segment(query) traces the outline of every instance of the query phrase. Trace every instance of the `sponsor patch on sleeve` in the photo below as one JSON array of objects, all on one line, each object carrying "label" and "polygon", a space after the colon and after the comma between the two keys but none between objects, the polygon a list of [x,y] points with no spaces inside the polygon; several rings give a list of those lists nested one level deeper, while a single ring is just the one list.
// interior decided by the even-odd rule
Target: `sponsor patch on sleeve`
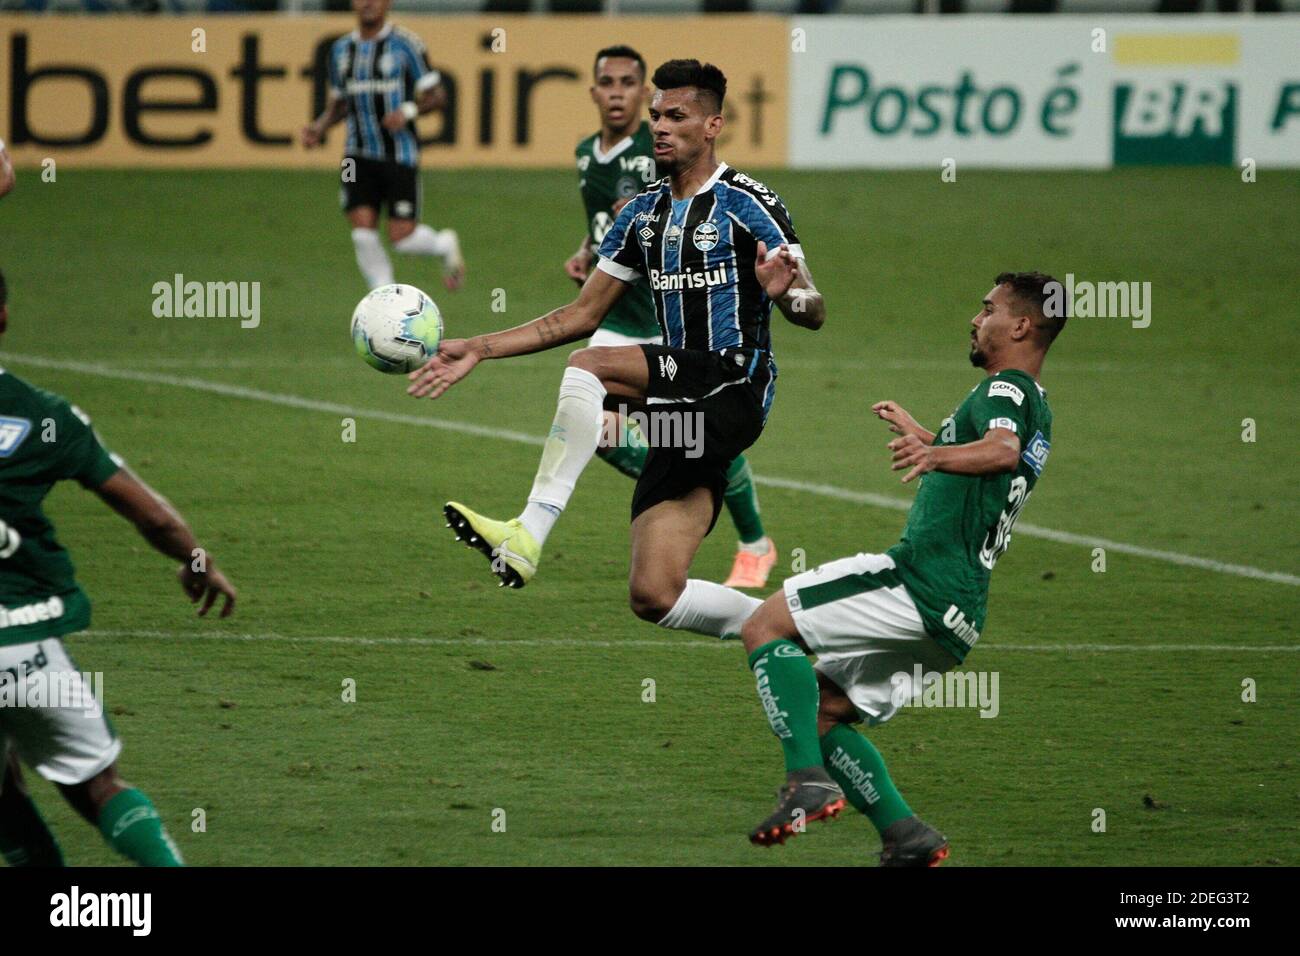
[{"label": "sponsor patch on sleeve", "polygon": [[995,381],[990,386],[988,393],[988,397],[1005,397],[1009,398],[1018,406],[1022,405],[1024,398],[1024,394],[1022,390],[1011,382],[1005,381]]},{"label": "sponsor patch on sleeve", "polygon": [[1040,476],[1050,451],[1050,443],[1044,439],[1041,431],[1037,431],[1022,453],[1021,459],[1034,471],[1036,476]]},{"label": "sponsor patch on sleeve", "polygon": [[4,416],[0,416],[0,457],[8,457],[20,446],[31,430],[31,423],[28,419]]},{"label": "sponsor patch on sleeve", "polygon": [[1009,430],[1018,435],[1018,427],[1016,422],[1009,418],[1001,417],[992,419],[989,422],[986,431],[998,428]]}]

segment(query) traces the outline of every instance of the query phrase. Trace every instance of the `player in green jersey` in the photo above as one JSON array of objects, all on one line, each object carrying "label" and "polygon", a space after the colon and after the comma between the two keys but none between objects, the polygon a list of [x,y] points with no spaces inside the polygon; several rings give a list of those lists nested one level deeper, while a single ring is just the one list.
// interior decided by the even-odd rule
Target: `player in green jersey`
[{"label": "player in green jersey", "polygon": [[[858,554],[792,577],[743,624],[742,635],[765,714],[784,751],[788,776],[775,812],[751,833],[752,842],[769,846],[801,831],[803,821],[835,816],[847,800],[870,819],[882,838],[882,866],[934,866],[948,855],[947,839],[915,816],[892,782],[877,749],[848,725],[863,720],[871,727],[889,719],[903,703],[921,692],[912,675],[942,673],[962,662],[984,627],[989,575],[1010,541],[1012,528],[1042,472],[1050,450],[1052,415],[1038,380],[1044,356],[1067,319],[1045,306],[1055,281],[1040,273],[999,274],[972,323],[970,360],[987,374],[934,435],[891,400],[872,407],[898,437],[889,442],[894,470],[905,470],[903,482],[922,478],[900,542],[883,554]],[[815,669],[804,653],[818,655]]]},{"label": "player in green jersey", "polygon": [[[0,368],[0,853],[10,865],[61,866],[62,854],[23,785],[18,758],[57,786],[72,806],[102,833],[114,850],[143,865],[181,865],[181,858],[149,797],[120,778],[116,763],[122,745],[103,712],[95,678],[78,670],[60,639],[90,625],[90,601],[75,579],[73,565],[42,508],[43,500],[57,481],[75,480],[128,520],[153,547],[181,564],[178,573],[182,589],[203,615],[223,596],[222,618],[232,613],[236,594],[173,507],[103,448],[86,415],[61,397],[34,387]],[[6,285],[0,274],[0,334],[8,321]]]},{"label": "player in green jersey", "polygon": [[[575,150],[580,189],[586,213],[587,231],[577,251],[565,263],[565,273],[580,285],[586,281],[595,260],[595,252],[627,200],[656,180],[652,135],[642,107],[647,92],[645,60],[631,47],[619,45],[601,49],[596,55],[591,96],[599,111],[601,129],[580,142]],[[723,498],[739,536],[738,549],[725,587],[763,588],[778,555],[764,529],[750,465],[743,453],[730,464]],[[662,336],[648,282],[633,284],[607,315],[588,343],[592,346],[620,346],[662,343]],[[640,477],[648,452],[647,442],[636,426],[612,409],[606,409],[597,455],[629,477]]]}]

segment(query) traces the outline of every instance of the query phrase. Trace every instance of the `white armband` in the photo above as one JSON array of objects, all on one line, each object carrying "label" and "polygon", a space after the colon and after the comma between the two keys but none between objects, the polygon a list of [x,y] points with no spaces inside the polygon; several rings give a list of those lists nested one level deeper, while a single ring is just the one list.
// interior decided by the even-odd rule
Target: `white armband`
[{"label": "white armband", "polygon": [[414,121],[419,115],[419,107],[414,101],[406,101],[401,104],[399,109],[406,118],[410,121]]}]

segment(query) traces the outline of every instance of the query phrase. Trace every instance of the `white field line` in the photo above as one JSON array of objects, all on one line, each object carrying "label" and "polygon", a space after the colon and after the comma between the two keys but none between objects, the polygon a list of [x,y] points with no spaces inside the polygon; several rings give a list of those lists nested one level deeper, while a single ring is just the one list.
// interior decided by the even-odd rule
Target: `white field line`
[{"label": "white field line", "polygon": [[[435,429],[540,446],[545,440],[536,435],[463,422],[363,408],[196,378],[118,368],[101,364],[48,358],[40,356],[5,353],[0,360],[100,377],[164,385],[305,410]],[[1014,533],[1092,549],[1101,548],[1121,554],[1224,574],[1300,587],[1300,576],[1243,565],[1047,528],[1017,521]],[[901,511],[909,510],[912,501],[868,492],[861,492],[830,485],[776,477],[755,475],[755,482],[763,485],[860,504]]]},{"label": "white field line", "polygon": [[[271,633],[232,633],[215,629],[206,631],[179,631],[112,629],[93,629],[70,636],[100,639],[141,639],[171,641],[207,640],[234,642],[272,642],[368,646],[489,647],[565,647],[615,649],[621,648],[679,650],[739,648],[739,642],[704,638],[695,639],[665,638],[656,640],[634,639],[617,641],[564,638],[545,639],[485,638],[368,637],[339,635],[310,635],[300,636]],[[1248,646],[1196,644],[1009,644],[990,643],[977,645],[981,653],[1005,651],[1014,652],[1163,652],[1252,653],[1300,652],[1300,645],[1261,645]]]}]

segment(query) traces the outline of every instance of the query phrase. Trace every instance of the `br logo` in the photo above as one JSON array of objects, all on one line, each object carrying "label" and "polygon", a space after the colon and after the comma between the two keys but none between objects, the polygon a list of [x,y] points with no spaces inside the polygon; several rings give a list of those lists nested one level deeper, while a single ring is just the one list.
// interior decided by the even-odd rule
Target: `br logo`
[{"label": "br logo", "polygon": [[696,228],[693,235],[693,243],[698,250],[707,252],[715,248],[719,241],[719,232],[716,226],[711,222],[706,221],[699,224]]},{"label": "br logo", "polygon": [[1223,80],[1186,82],[1175,80],[1120,83],[1114,89],[1114,161],[1116,165],[1153,164],[1230,164],[1234,162],[1236,124],[1236,86]]}]

